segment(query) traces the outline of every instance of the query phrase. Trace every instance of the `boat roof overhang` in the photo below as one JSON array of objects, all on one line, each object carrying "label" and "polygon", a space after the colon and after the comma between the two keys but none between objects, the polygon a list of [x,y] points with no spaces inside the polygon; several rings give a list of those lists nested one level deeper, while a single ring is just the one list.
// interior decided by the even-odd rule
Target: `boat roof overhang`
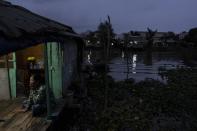
[{"label": "boat roof overhang", "polygon": [[24,8],[19,6],[13,5],[11,3],[3,1],[0,1],[0,56],[15,51],[33,46],[38,44],[50,42],[58,42],[63,43],[69,39],[74,39],[82,41],[81,36],[74,32],[72,28],[66,25],[60,23],[41,16],[31,12],[28,10]]}]

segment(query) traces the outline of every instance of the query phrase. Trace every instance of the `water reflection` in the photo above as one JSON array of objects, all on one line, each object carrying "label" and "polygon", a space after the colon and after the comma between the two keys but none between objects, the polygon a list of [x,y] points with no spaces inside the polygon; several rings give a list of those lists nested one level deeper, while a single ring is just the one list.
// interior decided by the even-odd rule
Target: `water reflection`
[{"label": "water reflection", "polygon": [[132,73],[135,74],[136,73],[135,69],[136,71],[137,62],[136,64],[137,60],[137,54],[134,54],[132,58],[133,58],[132,61]]},{"label": "water reflection", "polygon": [[148,66],[151,65],[152,65],[152,51],[147,50],[149,51],[145,51],[144,58],[145,56],[144,60],[144,64]]},{"label": "water reflection", "polygon": [[90,50],[89,53],[87,55],[87,59],[86,64],[92,65],[91,58],[92,52]]},{"label": "water reflection", "polygon": [[[110,71],[109,74],[110,75],[117,81],[126,79],[130,78],[134,78],[137,81],[143,80],[146,78],[152,78],[154,79],[163,81],[161,77],[158,74],[158,69],[162,67],[169,69],[176,68],[177,66],[181,67],[182,66],[186,66],[182,57],[173,52],[131,52],[131,51],[127,53],[123,51],[116,50],[112,50],[110,55],[110,59],[108,63]],[[91,64],[92,64],[103,61],[104,55],[103,51],[93,50],[95,51],[86,51],[86,55],[85,57],[87,62]]]},{"label": "water reflection", "polygon": [[123,59],[125,56],[125,55],[124,51],[122,51],[121,56]]}]

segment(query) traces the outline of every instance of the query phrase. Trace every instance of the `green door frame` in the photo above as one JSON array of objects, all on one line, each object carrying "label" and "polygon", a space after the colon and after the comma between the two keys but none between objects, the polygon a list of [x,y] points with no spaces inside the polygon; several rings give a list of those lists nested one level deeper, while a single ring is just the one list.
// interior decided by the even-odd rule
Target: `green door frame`
[{"label": "green door frame", "polygon": [[49,80],[49,84],[53,92],[56,99],[61,98],[62,96],[62,60],[63,58],[61,48],[61,44],[56,42],[51,42],[47,43],[47,48],[48,62],[48,66]]},{"label": "green door frame", "polygon": [[51,111],[50,94],[50,89],[51,89],[56,99],[61,98],[62,96],[62,55],[61,50],[60,43],[53,42],[49,42],[44,44],[44,52],[45,70],[45,79],[46,85],[47,107],[47,119],[51,119]]},{"label": "green door frame", "polygon": [[5,61],[9,62],[8,63],[8,68],[7,66],[8,70],[8,76],[9,76],[8,80],[9,78],[8,83],[9,81],[10,95],[11,99],[17,98],[16,97],[16,56],[15,52],[8,55],[12,55],[10,60],[8,56],[6,56],[6,59],[9,59]]}]

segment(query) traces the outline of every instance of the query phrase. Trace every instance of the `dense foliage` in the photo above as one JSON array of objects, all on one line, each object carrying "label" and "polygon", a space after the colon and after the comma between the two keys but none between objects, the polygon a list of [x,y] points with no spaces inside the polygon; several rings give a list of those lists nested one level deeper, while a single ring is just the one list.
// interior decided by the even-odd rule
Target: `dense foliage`
[{"label": "dense foliage", "polygon": [[188,34],[185,39],[186,39],[186,41],[195,43],[195,46],[197,46],[197,28],[193,28],[189,30],[191,31],[188,32]]},{"label": "dense foliage", "polygon": [[[156,130],[160,131],[177,130],[177,131],[184,130],[197,130],[197,104],[197,69],[177,69],[175,70],[171,70],[165,71],[161,74],[167,79],[167,84],[164,84],[158,81],[152,79],[148,79],[135,83],[133,79],[120,82],[114,82],[112,78],[109,77],[109,86],[107,96],[105,98],[104,93],[105,89],[103,77],[99,75],[93,78],[89,79],[87,85],[88,90],[87,97],[83,101],[83,107],[79,119],[81,127],[85,127],[91,130],[96,131],[114,131],[118,130],[123,131],[129,130],[136,131],[143,131]],[[108,103],[107,108],[108,109],[104,109],[104,102],[107,97]]]}]

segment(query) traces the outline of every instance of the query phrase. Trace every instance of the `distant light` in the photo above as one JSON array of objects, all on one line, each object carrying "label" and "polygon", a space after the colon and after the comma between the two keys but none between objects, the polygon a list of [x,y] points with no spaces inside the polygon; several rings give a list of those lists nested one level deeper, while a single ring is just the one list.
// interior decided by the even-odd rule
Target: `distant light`
[{"label": "distant light", "polygon": [[111,43],[112,47],[114,44],[115,43]]},{"label": "distant light", "polygon": [[138,44],[138,42],[136,41],[133,42],[136,44]]},{"label": "distant light", "polygon": [[89,43],[90,41],[91,40],[86,41]]},{"label": "distant light", "polygon": [[130,44],[133,44],[132,40],[131,42],[130,40]]},{"label": "distant light", "polygon": [[97,41],[97,44],[100,44],[100,41]]}]

